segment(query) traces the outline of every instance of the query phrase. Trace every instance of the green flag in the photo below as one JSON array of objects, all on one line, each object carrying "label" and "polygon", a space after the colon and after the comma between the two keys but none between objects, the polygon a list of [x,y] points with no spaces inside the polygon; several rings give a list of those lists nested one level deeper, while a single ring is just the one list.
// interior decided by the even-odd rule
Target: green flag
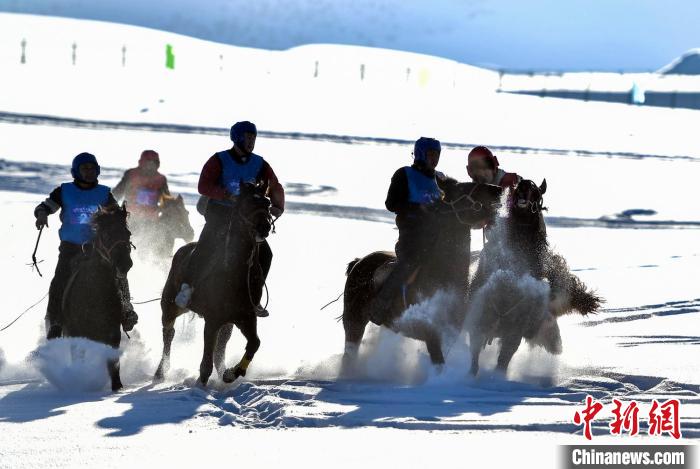
[{"label": "green flag", "polygon": [[166,68],[170,69],[174,69],[175,67],[175,58],[172,45],[168,44],[166,44]]}]

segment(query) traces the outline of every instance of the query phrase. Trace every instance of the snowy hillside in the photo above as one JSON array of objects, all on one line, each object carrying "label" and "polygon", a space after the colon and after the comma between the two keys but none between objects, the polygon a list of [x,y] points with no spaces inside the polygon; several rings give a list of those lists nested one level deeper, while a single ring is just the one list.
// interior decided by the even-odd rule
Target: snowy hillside
[{"label": "snowy hillside", "polygon": [[[246,378],[228,386],[215,377],[205,390],[194,385],[202,349],[203,320],[187,316],[177,320],[171,371],[163,384],[150,382],[163,346],[158,302],[135,306],[141,319],[130,339],[123,337],[121,366],[124,391],[85,391],[95,383],[89,360],[70,366],[71,341],[44,341],[45,299],[0,335],[0,464],[1,468],[221,465],[312,467],[434,467],[468,463],[474,467],[498,464],[523,467],[524,456],[541,467],[557,467],[558,445],[587,442],[572,417],[588,394],[606,404],[606,414],[593,423],[594,444],[677,444],[671,437],[623,436],[609,435],[611,399],[636,400],[646,412],[653,400],[680,399],[683,444],[700,439],[700,378],[697,367],[700,255],[697,242],[700,211],[693,182],[700,174],[696,136],[700,112],[554,100],[496,93],[498,77],[491,72],[432,57],[357,47],[315,46],[276,52],[237,48],[136,27],[30,16],[0,15],[0,145],[1,285],[0,329],[46,294],[58,253],[57,216],[52,216],[38,248],[42,278],[27,266],[37,236],[32,210],[56,185],[68,179],[70,159],[82,150],[94,153],[102,165],[101,183],[113,186],[145,147],[158,150],[171,191],[184,194],[197,233],[205,221],[194,209],[199,171],[212,152],[229,147],[228,126],[236,120],[253,119],[261,131],[255,150],[269,161],[285,187],[289,206],[269,241],[275,254],[269,280],[271,317],[259,321],[260,348]],[[477,380],[468,376],[468,344],[464,333],[450,344],[445,367],[440,371],[431,366],[423,344],[371,326],[360,352],[360,367],[353,379],[337,379],[344,342],[340,301],[320,310],[343,290],[347,262],[372,251],[392,248],[398,234],[383,204],[391,174],[411,161],[411,140],[427,134],[447,142],[438,169],[465,181],[466,147],[478,143],[495,145],[502,167],[548,185],[545,201],[550,244],[567,259],[573,272],[607,300],[604,311],[588,318],[569,316],[560,320],[564,352],[557,357],[521,345],[505,378],[494,372],[496,344],[488,347],[480,362],[484,372]],[[159,297],[167,273],[138,260],[129,275],[135,303]],[[243,352],[243,338],[235,331],[228,348],[227,363],[233,365]],[[165,69],[165,44],[174,46],[175,70]],[[103,348],[82,345],[88,358],[104,356]],[[20,65],[19,45],[27,29],[26,61]],[[121,46],[128,43],[127,66],[121,65]],[[78,43],[76,65],[71,62],[71,41]],[[473,249],[481,248],[481,234],[473,231]]]},{"label": "snowy hillside", "polygon": [[368,46],[427,54],[496,69],[514,70],[569,71],[594,70],[617,72],[621,70],[634,72],[655,70],[684,51],[698,46],[695,20],[700,13],[698,3],[693,0],[676,0],[670,7],[663,2],[626,0],[591,3],[585,0],[554,2],[546,0],[435,0],[428,2],[416,0],[355,0],[351,1],[285,0],[258,0],[251,2],[240,0],[170,0],[166,1],[110,0],[91,2],[80,0],[0,0],[0,11],[99,20],[153,28],[233,45],[275,50],[282,50],[310,44],[334,44]]}]

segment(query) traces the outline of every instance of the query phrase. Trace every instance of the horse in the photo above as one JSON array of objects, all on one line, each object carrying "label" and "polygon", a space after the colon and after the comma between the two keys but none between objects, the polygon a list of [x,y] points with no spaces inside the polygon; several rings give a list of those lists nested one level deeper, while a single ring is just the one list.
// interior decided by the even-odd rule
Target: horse
[{"label": "horse", "polygon": [[157,256],[161,258],[169,258],[172,254],[175,239],[183,239],[186,243],[190,243],[194,238],[194,230],[189,221],[189,213],[185,206],[182,195],[175,196],[164,195],[161,199],[159,221],[159,235],[156,241],[161,241],[154,247],[154,251]]},{"label": "horse", "polygon": [[[63,337],[83,337],[119,349],[121,339],[122,307],[121,294],[117,285],[117,275],[124,277],[132,266],[130,232],[127,226],[127,211],[124,203],[121,207],[115,206],[102,207],[92,216],[91,223],[95,233],[92,243],[84,245],[85,254],[76,259],[72,274],[67,284],[63,297],[63,324],[62,333]],[[123,388],[119,372],[119,358],[108,361],[107,366],[113,392]]]},{"label": "horse", "polygon": [[[445,194],[443,200],[437,203],[431,222],[440,230],[425,264],[412,274],[407,283],[404,295],[397,293],[390,312],[378,325],[388,328],[405,336],[425,342],[432,363],[436,365],[444,364],[441,330],[448,327],[452,330],[461,330],[464,313],[463,302],[469,282],[470,248],[470,234],[471,226],[495,216],[502,192],[500,187],[486,184],[460,183],[452,179],[448,179],[440,185]],[[370,321],[370,307],[396,261],[394,252],[378,251],[352,261],[347,266],[342,319],[345,335],[344,367],[349,366],[355,359],[367,325]],[[445,308],[445,324],[438,324],[401,317],[409,306],[434,296],[440,290],[457,293],[457,303]]]},{"label": "horse", "polygon": [[176,196],[163,195],[160,200],[156,219],[138,217],[132,220],[133,230],[139,258],[153,261],[157,263],[164,263],[172,257],[173,246],[176,239],[183,239],[187,244],[194,239],[194,230],[189,221],[189,215],[181,195]]},{"label": "horse", "polygon": [[[272,224],[269,199],[264,196],[259,186],[241,184],[241,193],[231,208],[229,223],[222,241],[214,252],[202,253],[210,259],[205,272],[192,273],[199,276],[188,309],[181,308],[174,302],[182,283],[189,258],[196,247],[196,242],[181,247],[175,254],[161,299],[163,335],[163,355],[154,376],[154,381],[162,381],[169,367],[170,350],[175,331],[174,326],[175,319],[189,309],[205,319],[204,346],[198,381],[204,387],[207,383],[214,365],[223,381],[229,383],[241,376],[245,376],[247,368],[261,344],[257,334],[257,318],[254,310],[262,295],[264,279],[258,262],[259,242],[269,234]],[[226,345],[232,333],[233,324],[239,329],[247,341],[244,356],[236,366],[226,369],[224,363]]]},{"label": "horse", "polygon": [[499,220],[490,231],[487,242],[479,257],[477,270],[470,287],[467,326],[470,335],[471,363],[470,373],[476,377],[479,370],[479,357],[482,350],[496,338],[500,339],[500,349],[496,369],[505,374],[512,357],[519,347],[523,337],[529,344],[543,346],[547,352],[559,355],[562,351],[561,337],[556,318],[575,311],[584,316],[598,310],[604,300],[588,288],[578,277],[571,273],[565,260],[549,247],[543,215],[543,196],[547,187],[545,179],[539,187],[532,180],[521,180],[509,197],[507,215]]}]

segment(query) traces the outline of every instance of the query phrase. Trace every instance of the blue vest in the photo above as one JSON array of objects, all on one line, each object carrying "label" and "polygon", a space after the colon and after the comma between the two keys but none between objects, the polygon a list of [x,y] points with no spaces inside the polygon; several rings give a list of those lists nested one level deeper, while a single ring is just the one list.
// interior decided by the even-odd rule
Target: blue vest
[{"label": "blue vest", "polygon": [[411,167],[404,167],[407,176],[409,192],[409,202],[417,204],[428,204],[440,199],[442,197],[442,193],[438,185],[435,177],[429,177],[417,170]]},{"label": "blue vest", "polygon": [[59,231],[59,236],[61,240],[76,244],[82,244],[91,241],[94,235],[90,222],[93,214],[98,210],[100,205],[105,205],[109,199],[110,189],[106,186],[98,185],[91,189],[87,190],[80,189],[73,183],[65,183],[61,185],[62,208],[61,217],[62,225]]},{"label": "blue vest", "polygon": [[[250,154],[245,163],[237,163],[227,150],[217,153],[222,166],[220,183],[231,195],[240,195],[240,185],[243,183],[256,183],[258,175],[263,165],[264,159],[256,154]],[[226,205],[232,205],[229,200],[214,201]]]}]

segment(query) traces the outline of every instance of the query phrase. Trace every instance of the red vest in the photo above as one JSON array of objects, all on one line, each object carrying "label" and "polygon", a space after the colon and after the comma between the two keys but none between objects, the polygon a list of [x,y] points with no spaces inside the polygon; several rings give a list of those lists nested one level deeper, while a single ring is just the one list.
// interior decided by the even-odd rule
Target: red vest
[{"label": "red vest", "polygon": [[139,168],[135,168],[129,171],[129,175],[125,197],[130,212],[140,215],[157,217],[158,213],[158,206],[166,184],[166,179],[164,175],[157,173],[150,175],[144,174]]}]

